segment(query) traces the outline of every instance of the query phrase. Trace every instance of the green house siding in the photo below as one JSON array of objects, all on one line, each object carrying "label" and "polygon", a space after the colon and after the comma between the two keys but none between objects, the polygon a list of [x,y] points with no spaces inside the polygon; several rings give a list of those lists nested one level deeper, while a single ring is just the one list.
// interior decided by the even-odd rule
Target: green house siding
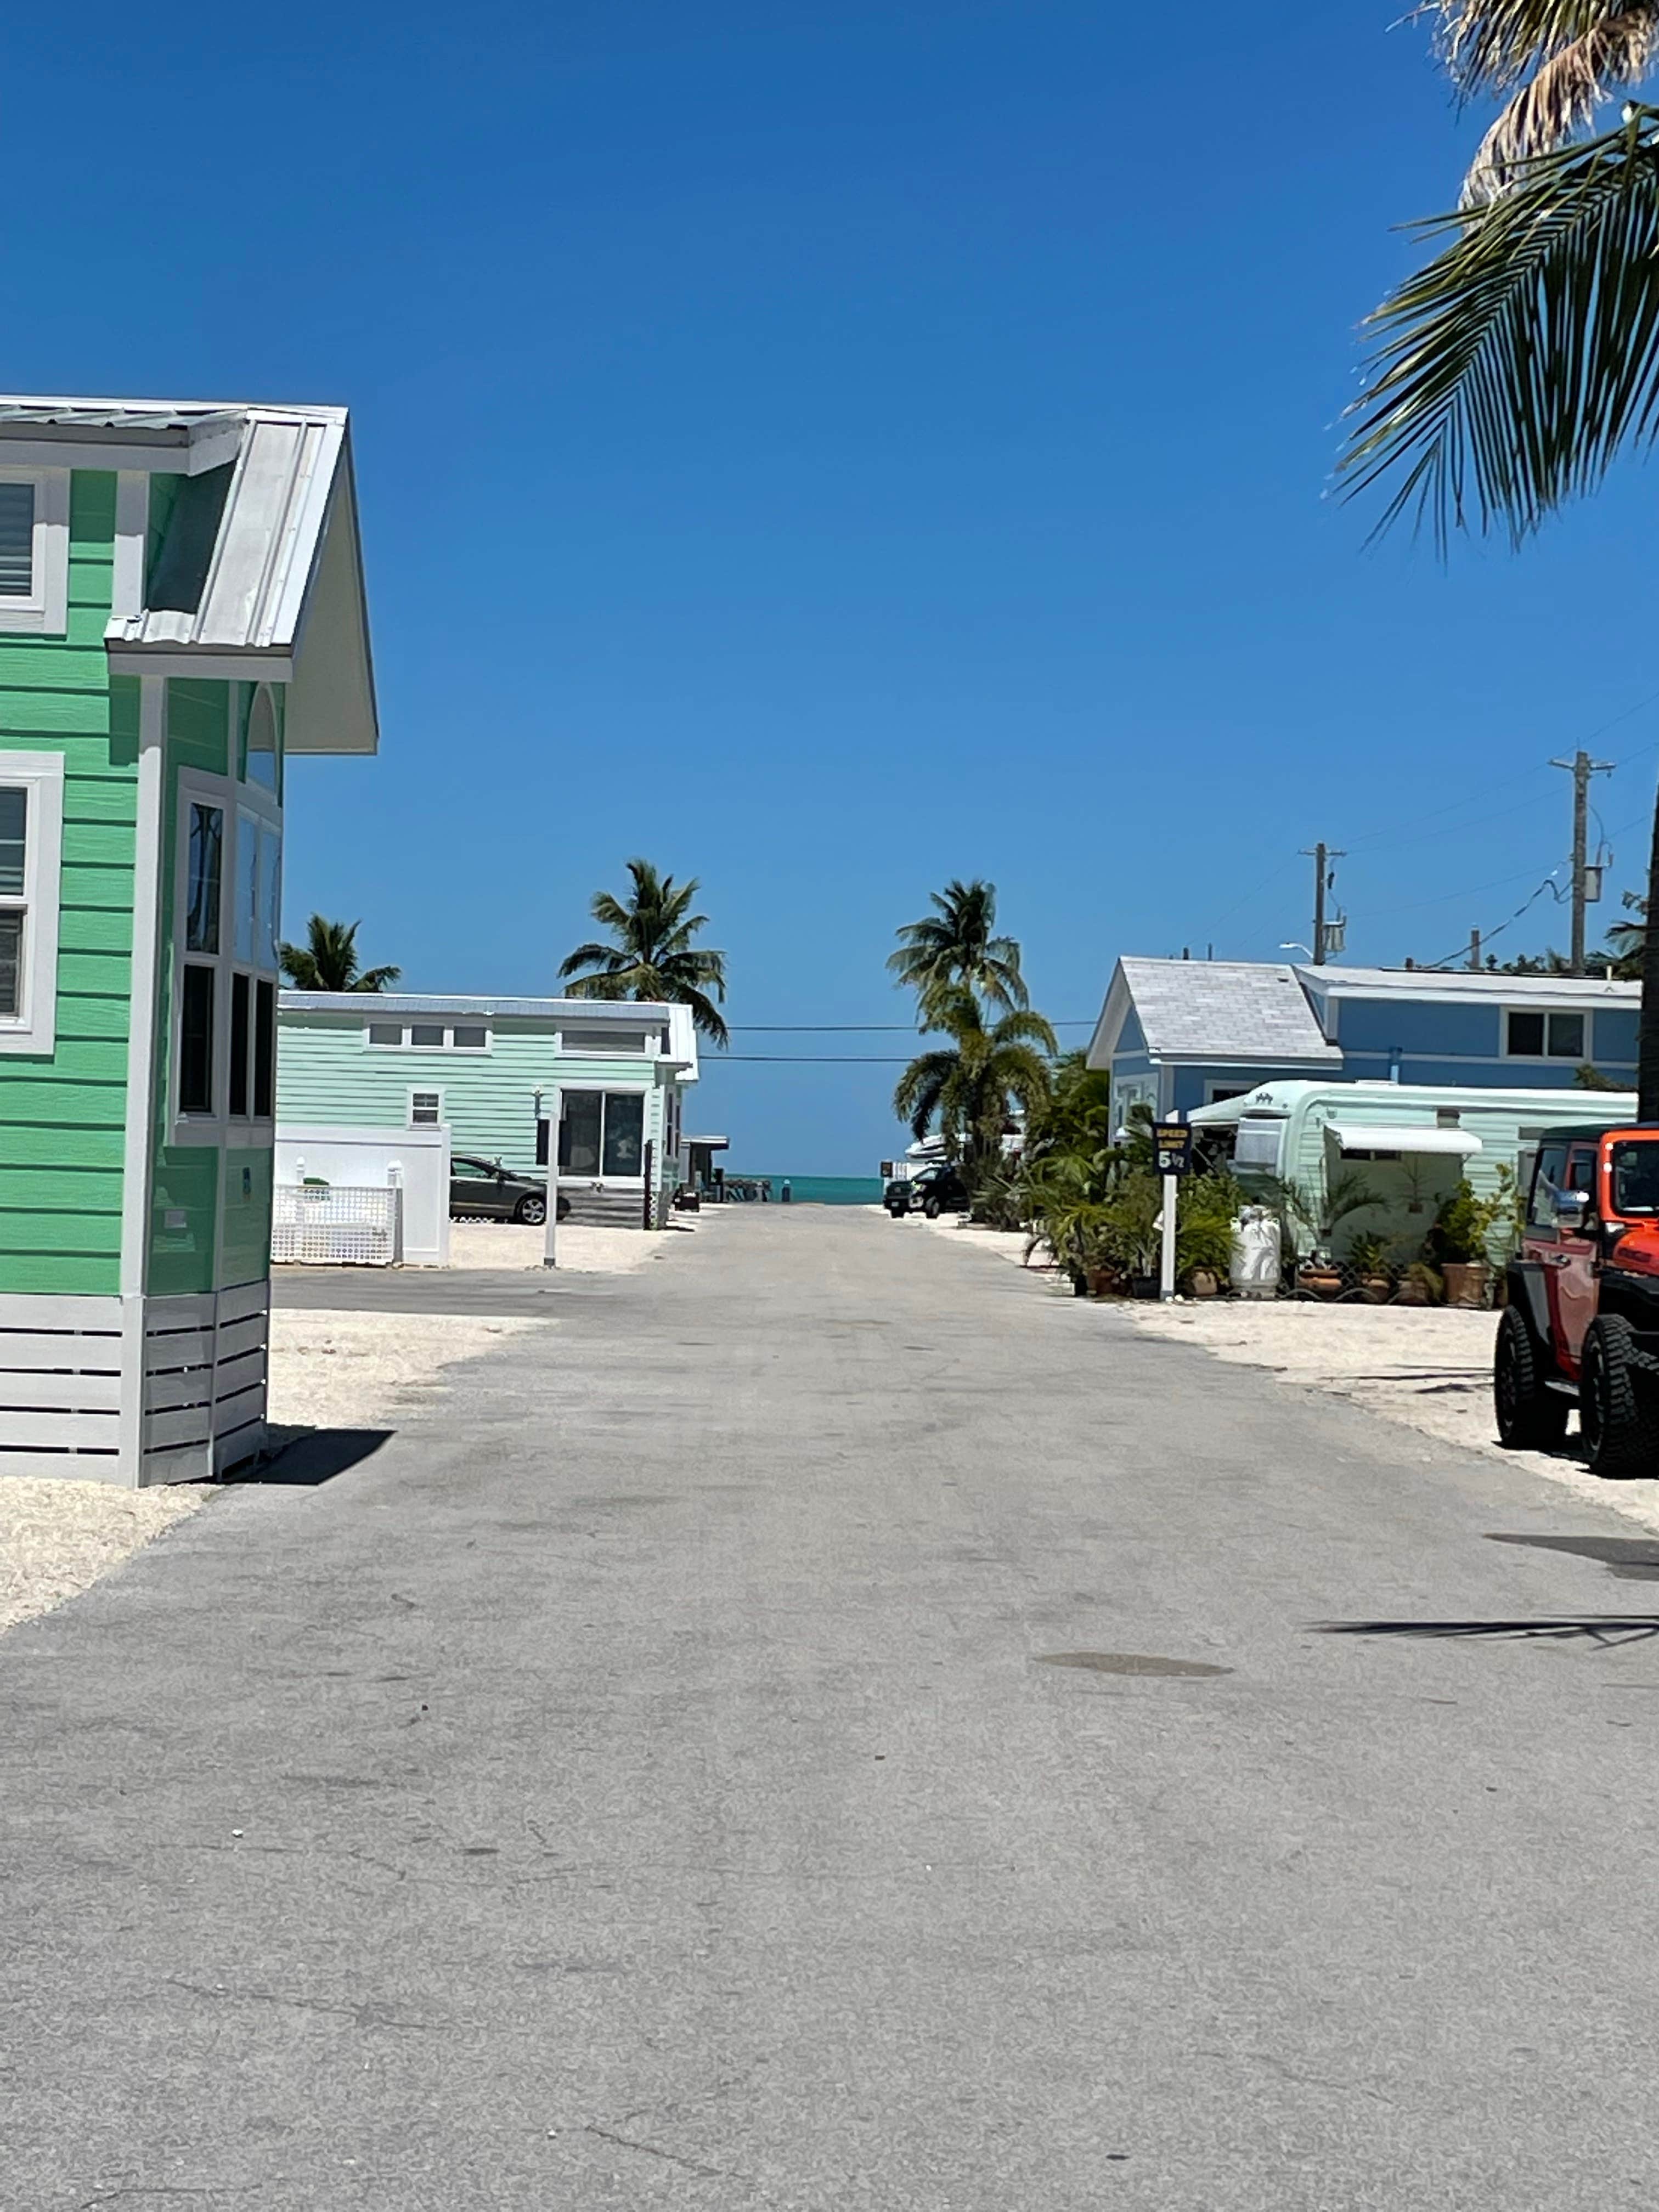
[{"label": "green house siding", "polygon": [[362,1018],[322,1013],[283,1013],[279,1024],[277,1065],[278,1123],[405,1127],[409,1121],[409,1094],[413,1090],[441,1091],[454,1152],[499,1158],[509,1168],[534,1169],[536,1136],[535,1094],[538,1089],[643,1089],[647,1095],[645,1139],[653,1147],[657,1176],[662,1177],[665,1094],[653,1060],[636,1055],[563,1055],[555,1052],[551,1024],[498,1016],[492,1023],[492,1045],[486,1054],[370,1048],[362,1040],[375,1002],[366,994]]},{"label": "green house siding", "polygon": [[112,471],[75,471],[70,483],[68,636],[8,635],[0,644],[0,750],[62,753],[65,763],[55,1045],[51,1054],[7,1056],[0,1070],[0,1291],[106,1295],[118,1291],[134,888],[137,684],[110,678],[103,640],[112,604],[116,478]]}]

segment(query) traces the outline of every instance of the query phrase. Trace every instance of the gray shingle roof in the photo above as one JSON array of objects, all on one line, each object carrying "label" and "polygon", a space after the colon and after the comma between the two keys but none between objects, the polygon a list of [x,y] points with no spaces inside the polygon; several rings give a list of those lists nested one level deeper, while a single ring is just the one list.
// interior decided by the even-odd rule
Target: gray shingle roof
[{"label": "gray shingle roof", "polygon": [[1120,963],[1149,1051],[1161,1055],[1340,1064],[1340,1049],[1326,1040],[1291,967],[1270,963],[1185,961],[1126,957]]}]

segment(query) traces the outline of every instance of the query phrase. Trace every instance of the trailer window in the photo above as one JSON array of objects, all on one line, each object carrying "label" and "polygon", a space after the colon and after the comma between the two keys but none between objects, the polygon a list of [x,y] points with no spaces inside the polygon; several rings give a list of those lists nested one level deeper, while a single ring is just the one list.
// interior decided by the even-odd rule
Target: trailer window
[{"label": "trailer window", "polygon": [[1645,1141],[1615,1144],[1612,1152],[1613,1210],[1620,1216],[1659,1214],[1659,1143]]}]

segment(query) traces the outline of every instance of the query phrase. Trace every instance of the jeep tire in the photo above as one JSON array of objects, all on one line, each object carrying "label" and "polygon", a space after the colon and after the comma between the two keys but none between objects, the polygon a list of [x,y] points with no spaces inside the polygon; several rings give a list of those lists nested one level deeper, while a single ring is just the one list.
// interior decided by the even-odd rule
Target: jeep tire
[{"label": "jeep tire", "polygon": [[1589,1464],[1595,1474],[1613,1479],[1659,1473],[1659,1410],[1653,1378],[1636,1365],[1634,1334],[1628,1322],[1618,1316],[1597,1316],[1587,1329],[1582,1354],[1579,1393],[1582,1433]]},{"label": "jeep tire", "polygon": [[1571,1401],[1562,1394],[1549,1388],[1544,1378],[1544,1363],[1523,1312],[1512,1304],[1504,1310],[1499,1322],[1494,1359],[1493,1401],[1499,1441],[1507,1449],[1551,1449],[1562,1444]]}]

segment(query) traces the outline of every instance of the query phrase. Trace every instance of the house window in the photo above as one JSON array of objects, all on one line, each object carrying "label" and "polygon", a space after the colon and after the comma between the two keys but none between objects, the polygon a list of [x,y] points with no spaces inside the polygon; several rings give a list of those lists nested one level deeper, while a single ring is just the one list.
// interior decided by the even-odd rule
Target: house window
[{"label": "house window", "polygon": [[595,1091],[564,1091],[559,1137],[559,1171],[573,1177],[639,1178],[642,1172],[645,1097],[639,1092],[602,1092]]},{"label": "house window", "polygon": [[64,761],[62,755],[0,751],[0,1053],[50,1053],[53,1048]]},{"label": "house window", "polygon": [[256,691],[249,714],[246,744],[246,781],[276,793],[278,787],[276,714],[269,688],[262,686]]},{"label": "house window", "polygon": [[594,1024],[565,1025],[559,1034],[559,1048],[562,1054],[602,1058],[644,1056],[655,1033],[627,1024]]},{"label": "house window", "polygon": [[251,805],[229,805],[229,783],[193,775],[180,781],[178,1012],[175,1114],[181,1120],[270,1121],[274,1113],[276,934],[280,868],[279,824]]},{"label": "house window", "polygon": [[34,575],[33,544],[37,491],[33,482],[0,482],[0,597],[28,599],[33,593]]},{"label": "house window", "polygon": [[1512,1057],[1542,1058],[1583,1062],[1589,1055],[1586,1016],[1582,1012],[1510,1009],[1506,1014],[1506,1055]]},{"label": "house window", "polygon": [[414,1090],[410,1094],[409,1119],[411,1127],[441,1126],[443,1115],[443,1092],[439,1090]]},{"label": "house window", "polygon": [[374,1048],[488,1052],[490,1043],[490,1032],[487,1025],[465,1023],[450,1025],[442,1023],[370,1021],[365,1033],[366,1045]]},{"label": "house window", "polygon": [[68,537],[70,474],[66,470],[21,471],[0,469],[0,632],[59,635],[67,630]]}]

